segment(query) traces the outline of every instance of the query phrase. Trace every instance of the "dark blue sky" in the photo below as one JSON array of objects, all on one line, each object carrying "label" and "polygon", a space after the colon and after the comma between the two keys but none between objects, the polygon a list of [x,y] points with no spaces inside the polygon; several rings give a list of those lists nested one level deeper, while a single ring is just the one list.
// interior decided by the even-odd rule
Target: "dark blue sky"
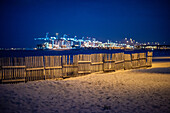
[{"label": "dark blue sky", "polygon": [[132,38],[140,42],[150,41],[154,41],[165,42],[170,43],[170,3],[166,0],[0,0],[0,11],[1,15],[0,20],[0,34],[1,42],[0,47],[36,47],[34,39],[36,37],[44,37],[46,32],[50,32],[49,33],[54,36],[57,31],[61,37],[64,33],[69,34],[72,36],[77,35],[78,37],[87,36],[96,37],[98,40],[105,41],[108,39],[115,41],[117,40],[121,40],[126,37],[128,38]]}]

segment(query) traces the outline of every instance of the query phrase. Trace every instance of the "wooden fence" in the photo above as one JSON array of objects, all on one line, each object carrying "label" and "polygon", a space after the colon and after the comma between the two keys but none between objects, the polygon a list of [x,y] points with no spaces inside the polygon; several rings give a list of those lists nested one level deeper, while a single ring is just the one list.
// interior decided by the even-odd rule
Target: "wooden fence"
[{"label": "wooden fence", "polygon": [[147,55],[147,66],[150,67],[152,66],[152,60],[153,52],[148,52]]},{"label": "wooden fence", "polygon": [[0,58],[0,69],[1,75],[0,73],[1,78],[0,76],[2,82],[11,82],[15,81],[16,82],[25,81],[26,74],[25,69],[26,65],[25,67],[25,59],[21,57],[20,59],[20,57],[16,58],[12,58],[8,57],[9,58]]},{"label": "wooden fence", "polygon": [[87,74],[91,73],[91,55],[80,54],[79,56],[78,54],[78,74],[81,75]]},{"label": "wooden fence", "polygon": [[26,79],[25,77],[26,81],[30,81],[39,80],[45,79],[44,72],[44,65],[43,56],[35,56],[31,57],[25,57],[25,61],[26,69],[25,68],[26,72]]},{"label": "wooden fence", "polygon": [[139,63],[140,67],[146,67],[146,53],[139,53]]},{"label": "wooden fence", "polygon": [[152,65],[152,57],[153,53],[151,52],[147,52],[147,56],[146,58],[146,53],[138,53],[126,54],[122,53],[104,54],[87,54],[74,55],[52,56],[35,56],[31,57],[5,58],[0,58],[0,79],[1,83],[10,82],[18,82],[23,81],[23,82],[27,81],[42,80],[49,79],[62,78],[76,76],[83,75],[95,72],[107,72],[121,70],[133,69],[137,68],[146,67],[151,67]]},{"label": "wooden fence", "polygon": [[63,65],[62,69],[63,68],[61,76],[63,75],[63,77],[73,76],[77,76],[78,70],[78,55],[72,55],[74,56],[66,55],[62,57],[62,67]]},{"label": "wooden fence", "polygon": [[91,54],[91,72],[96,72],[103,71],[103,54]]},{"label": "wooden fence", "polygon": [[123,70],[124,68],[124,53],[115,53],[115,70]]},{"label": "wooden fence", "polygon": [[115,54],[105,54],[104,57],[104,62],[103,69],[104,67],[103,71],[106,72],[115,71]]},{"label": "wooden fence", "polygon": [[131,57],[132,67],[132,69],[135,69],[140,67],[139,62],[139,53],[133,53]]},{"label": "wooden fence", "polygon": [[124,68],[125,70],[130,69],[132,68],[132,64],[131,55],[129,54],[124,54]]},{"label": "wooden fence", "polygon": [[45,64],[45,70],[44,68],[45,72],[44,71],[45,74],[45,79],[47,79],[60,78],[62,75],[62,67],[61,56],[44,56],[45,62],[44,60]]}]

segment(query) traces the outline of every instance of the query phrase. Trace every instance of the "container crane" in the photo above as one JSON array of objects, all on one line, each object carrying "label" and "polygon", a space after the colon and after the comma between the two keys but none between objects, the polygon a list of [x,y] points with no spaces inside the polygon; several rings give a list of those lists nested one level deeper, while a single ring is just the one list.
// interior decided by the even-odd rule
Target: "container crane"
[{"label": "container crane", "polygon": [[49,43],[51,40],[52,44],[52,49],[54,46],[54,42],[56,39],[57,36],[58,39],[58,32],[57,34],[56,32],[56,37],[52,37],[49,38],[48,34],[49,36],[49,31],[48,33],[47,31],[46,36],[45,38],[34,38],[34,40],[39,41],[45,41],[44,44],[45,44],[45,48],[48,49],[49,49]]}]

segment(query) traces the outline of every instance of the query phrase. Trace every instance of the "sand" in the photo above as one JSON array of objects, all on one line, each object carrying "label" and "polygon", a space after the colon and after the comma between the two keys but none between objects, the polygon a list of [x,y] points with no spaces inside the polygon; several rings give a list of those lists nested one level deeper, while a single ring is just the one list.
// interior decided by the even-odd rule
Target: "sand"
[{"label": "sand", "polygon": [[12,113],[10,112],[33,113],[166,113],[170,112],[170,62],[160,62],[154,63],[152,68],[144,69],[130,70],[120,71],[109,73],[95,73],[83,76],[61,80],[57,80],[35,81],[26,83],[12,84],[0,84],[0,113]]}]

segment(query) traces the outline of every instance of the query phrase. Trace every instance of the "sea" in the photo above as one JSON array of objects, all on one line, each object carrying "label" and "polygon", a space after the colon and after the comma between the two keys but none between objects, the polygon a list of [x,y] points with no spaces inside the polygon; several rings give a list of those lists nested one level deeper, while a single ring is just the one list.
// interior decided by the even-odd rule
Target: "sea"
[{"label": "sea", "polygon": [[[170,57],[170,50],[166,49],[167,50],[143,50],[145,49],[139,50],[120,50],[114,49],[110,50],[104,49],[75,49],[71,50],[58,50],[60,51],[52,50],[0,50],[0,57],[18,57],[35,56],[56,56],[65,55],[69,55],[73,56],[71,55],[83,54],[87,54],[104,53],[117,53],[124,52],[126,54],[137,53],[141,53],[145,52],[146,53],[148,51],[152,51],[153,53],[153,57]],[[170,61],[170,59],[162,59],[160,60]],[[154,61],[157,59],[153,59]],[[157,60],[159,60],[158,58]]]}]

